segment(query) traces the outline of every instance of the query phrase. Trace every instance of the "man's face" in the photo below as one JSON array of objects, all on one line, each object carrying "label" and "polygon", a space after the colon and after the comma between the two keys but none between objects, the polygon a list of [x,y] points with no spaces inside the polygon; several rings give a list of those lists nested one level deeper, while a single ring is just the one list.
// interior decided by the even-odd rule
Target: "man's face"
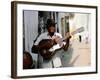
[{"label": "man's face", "polygon": [[52,26],[48,28],[48,33],[49,31],[50,36],[53,36],[55,31],[55,27],[53,26]]}]

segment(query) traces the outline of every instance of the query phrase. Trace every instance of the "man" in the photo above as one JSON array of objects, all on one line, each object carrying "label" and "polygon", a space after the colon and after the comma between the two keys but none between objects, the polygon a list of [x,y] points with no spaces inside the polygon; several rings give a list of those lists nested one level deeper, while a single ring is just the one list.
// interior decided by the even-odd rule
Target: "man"
[{"label": "man", "polygon": [[[69,45],[69,40],[71,37],[69,33],[66,33],[67,39],[65,39],[62,43],[61,38],[62,38],[61,34],[56,32],[55,25],[56,24],[53,19],[48,19],[47,22],[46,26],[47,24],[47,28],[48,32],[42,33],[37,39],[33,46],[32,51],[32,52],[36,52],[34,53],[39,52],[39,48],[40,48],[39,44],[41,40],[48,39],[52,40],[54,46],[53,47],[59,46],[57,47],[64,49],[62,50],[67,50]],[[57,63],[54,64],[53,62],[55,60],[55,61],[60,61],[59,62],[59,64],[61,64],[60,58],[58,58],[58,54],[53,55],[53,58],[49,60],[46,60],[42,58],[44,57],[39,54],[39,67],[42,68],[48,68],[55,67],[54,65]],[[50,51],[54,51],[56,49],[52,49],[51,47]],[[51,45],[52,43],[49,45],[47,45],[47,47]],[[56,66],[58,67],[62,66],[61,65]],[[56,59],[58,60],[56,60],[54,59],[56,58]],[[54,45],[55,44],[57,45]]]}]

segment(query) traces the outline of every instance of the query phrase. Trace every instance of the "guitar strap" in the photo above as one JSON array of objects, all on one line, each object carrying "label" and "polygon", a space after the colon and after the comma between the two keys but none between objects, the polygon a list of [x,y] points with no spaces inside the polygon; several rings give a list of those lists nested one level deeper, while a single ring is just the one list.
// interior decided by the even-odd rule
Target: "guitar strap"
[{"label": "guitar strap", "polygon": [[40,35],[39,33],[33,42],[35,43],[38,38]]},{"label": "guitar strap", "polygon": [[34,44],[38,38],[40,34],[39,33],[33,42],[33,44],[31,50],[32,53],[36,53],[37,55],[38,51],[38,50],[36,46],[34,46]]}]

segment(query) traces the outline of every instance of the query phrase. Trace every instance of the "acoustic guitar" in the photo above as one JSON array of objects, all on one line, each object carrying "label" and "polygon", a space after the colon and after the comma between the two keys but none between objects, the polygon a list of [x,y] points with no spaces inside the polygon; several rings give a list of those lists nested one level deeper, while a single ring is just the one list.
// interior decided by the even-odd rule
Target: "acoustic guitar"
[{"label": "acoustic guitar", "polygon": [[[58,45],[64,42],[63,41],[67,39],[69,36],[65,36],[65,37],[60,39],[59,42],[58,41],[56,45],[55,42],[51,39],[44,39],[39,42],[39,52],[43,58],[43,59],[48,60],[50,60],[53,56],[55,53],[55,51],[59,50],[60,48],[61,50],[61,46]],[[84,31],[84,27],[80,27],[82,28],[79,28],[69,34],[73,35],[77,33],[83,32]]]}]

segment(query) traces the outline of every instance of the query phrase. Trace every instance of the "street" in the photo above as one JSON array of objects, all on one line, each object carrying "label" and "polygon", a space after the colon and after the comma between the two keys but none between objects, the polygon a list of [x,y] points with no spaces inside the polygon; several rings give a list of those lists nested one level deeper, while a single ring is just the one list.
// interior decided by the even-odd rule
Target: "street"
[{"label": "street", "polygon": [[91,63],[91,56],[90,43],[86,43],[85,41],[81,42],[77,41],[79,40],[75,40],[72,42],[72,46],[71,47],[73,48],[73,52],[72,57],[70,61],[70,64],[74,66],[89,66]]}]

